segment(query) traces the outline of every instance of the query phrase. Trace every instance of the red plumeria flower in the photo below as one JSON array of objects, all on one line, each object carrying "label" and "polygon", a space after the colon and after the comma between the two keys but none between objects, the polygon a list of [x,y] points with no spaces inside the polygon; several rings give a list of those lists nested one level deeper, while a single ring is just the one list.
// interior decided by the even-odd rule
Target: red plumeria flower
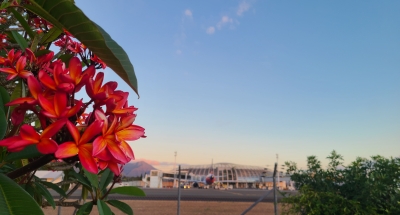
[{"label": "red plumeria flower", "polygon": [[118,163],[116,162],[111,161],[107,161],[99,160],[98,165],[99,163],[99,168],[102,170],[106,169],[104,168],[108,168],[115,174],[113,175],[119,176],[121,174],[121,170],[122,170]]},{"label": "red plumeria flower", "polygon": [[16,136],[4,139],[0,141],[0,146],[7,146],[8,150],[13,152],[23,150],[27,145],[37,144],[37,148],[39,152],[43,154],[48,154],[53,153],[58,149],[58,145],[55,141],[51,139],[64,125],[66,120],[60,120],[50,125],[46,129],[45,128],[40,136],[32,126],[26,124],[21,126],[20,132],[20,136]]},{"label": "red plumeria flower", "polygon": [[[11,152],[17,152],[22,150],[27,146],[25,145],[29,145],[29,142],[25,140],[24,140],[19,136],[12,136],[14,137],[5,138],[7,139],[0,140],[0,146],[8,147],[7,148],[7,150]],[[15,147],[18,145],[20,147]]]},{"label": "red plumeria flower", "polygon": [[129,94],[128,92],[118,91],[114,91],[112,95],[110,95],[110,99],[108,99],[113,102],[109,102],[109,101],[106,103],[107,110],[106,113],[108,114],[112,113],[118,115],[123,115],[134,114],[132,113],[138,109],[132,106],[128,107],[127,106],[127,99]]},{"label": "red plumeria flower", "polygon": [[[89,78],[93,77],[95,73],[95,69],[94,66],[89,66],[83,73],[82,70],[82,64],[78,57],[72,57],[70,61],[69,62],[69,74],[58,72],[58,73],[62,75],[60,76],[63,81],[63,82],[70,83],[74,84],[75,88],[75,92],[77,92],[88,82]],[[58,70],[61,67],[57,67]]]},{"label": "red plumeria flower", "polygon": [[81,136],[79,131],[76,126],[69,121],[67,121],[67,127],[73,137],[74,141],[66,142],[60,145],[59,145],[58,149],[54,155],[58,158],[65,158],[72,157],[78,155],[80,161],[85,169],[92,173],[97,174],[98,170],[96,161],[92,155],[93,145],[89,141],[95,137],[101,130],[103,122],[96,119],[91,125],[87,127],[87,128]]},{"label": "red plumeria flower", "polygon": [[57,151],[58,145],[53,139],[50,139],[66,124],[66,119],[62,119],[51,124],[45,129],[44,129],[41,135],[39,135],[32,126],[26,124],[22,126],[20,131],[20,135],[22,139],[28,141],[32,144],[37,144],[37,148],[40,153],[45,154],[49,154],[53,153]]},{"label": "red plumeria flower", "polygon": [[11,50],[7,53],[7,57],[1,57],[0,55],[0,64],[5,66],[12,67],[22,54],[22,52],[20,51],[15,52],[13,48],[12,50]]},{"label": "red plumeria flower", "polygon": [[19,104],[24,104],[24,103],[28,104],[33,105],[37,104],[38,95],[42,93],[43,91],[42,87],[38,81],[34,76],[29,76],[28,78],[27,76],[27,81],[29,90],[32,96],[33,97],[26,97],[18,98],[14,100],[7,103],[6,106],[11,106]]},{"label": "red plumeria flower", "polygon": [[106,68],[106,64],[99,58],[95,55],[94,55],[89,59],[92,61],[100,65],[102,69],[105,69]]},{"label": "red plumeria flower", "polygon": [[64,63],[63,63],[59,60],[55,62],[53,62],[53,77],[49,76],[46,71],[42,70],[39,71],[39,78],[43,84],[43,85],[52,90],[57,91],[62,91],[71,94],[74,90],[74,84],[69,82],[65,82],[62,78],[62,75],[67,73],[67,71],[64,67]]},{"label": "red plumeria flower", "polygon": [[127,140],[132,141],[139,139],[141,137],[145,137],[144,134],[144,128],[131,124],[135,121],[136,115],[127,115],[129,116],[121,117],[121,121],[119,125],[116,127],[115,132],[116,139],[119,141]]},{"label": "red plumeria flower", "polygon": [[86,121],[88,118],[89,114],[85,113],[84,113],[82,114],[81,114],[77,120],[77,122],[80,126],[81,125],[87,124]]},{"label": "red plumeria flower", "polygon": [[77,102],[73,107],[69,107],[67,104],[67,97],[65,93],[61,92],[56,92],[53,98],[53,101],[50,101],[40,94],[38,95],[38,99],[39,103],[42,108],[42,109],[41,113],[46,116],[50,118],[56,119],[63,118],[68,118],[76,114],[80,109],[82,105],[82,100],[77,101]]},{"label": "red plumeria flower", "polygon": [[[104,113],[96,109],[95,113],[96,119],[101,120],[104,122],[102,129],[102,135],[96,138],[93,142],[93,156],[97,156],[105,150],[106,150],[111,153],[110,154],[116,160],[120,163],[125,163],[129,161],[131,159],[128,159],[124,152],[119,146],[120,145],[116,140],[114,132],[115,129],[117,124],[117,120],[116,117],[113,117],[112,122],[109,127],[108,124],[108,120],[104,114]],[[111,159],[110,158],[104,157],[101,159],[109,161]]]},{"label": "red plumeria flower", "polygon": [[109,103],[114,103],[109,98],[114,92],[118,85],[116,82],[112,81],[108,82],[102,86],[102,84],[104,77],[104,73],[100,72],[96,75],[95,80],[91,78],[89,79],[87,84],[86,85],[86,91],[89,97],[94,101],[96,105],[100,106]]},{"label": "red plumeria flower", "polygon": [[22,56],[17,60],[16,67],[6,68],[0,68],[0,71],[5,73],[9,74],[7,78],[5,79],[10,80],[11,80],[18,76],[24,78],[26,78],[32,75],[33,74],[29,71],[25,70],[26,62],[26,57]]}]

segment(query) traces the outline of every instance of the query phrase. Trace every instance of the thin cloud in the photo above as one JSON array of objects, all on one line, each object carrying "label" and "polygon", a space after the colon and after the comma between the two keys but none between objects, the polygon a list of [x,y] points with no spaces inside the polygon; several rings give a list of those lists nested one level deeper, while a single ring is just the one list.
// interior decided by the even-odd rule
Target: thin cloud
[{"label": "thin cloud", "polygon": [[160,162],[155,160],[142,159],[138,159],[134,161],[131,162],[138,162],[143,161],[151,165],[160,165]]},{"label": "thin cloud", "polygon": [[216,24],[218,25],[216,25],[218,29],[221,29],[222,27],[223,26],[230,23],[233,23],[233,19],[228,16],[223,16],[219,22]]},{"label": "thin cloud", "polygon": [[215,32],[215,27],[211,26],[208,28],[207,27],[206,33],[211,35],[212,34],[216,33]]},{"label": "thin cloud", "polygon": [[192,18],[192,14],[193,15],[191,10],[187,9],[184,11],[184,15],[188,17]]},{"label": "thin cloud", "polygon": [[248,2],[244,1],[240,3],[237,10],[237,14],[238,16],[242,16],[243,13],[249,10],[251,6]]}]

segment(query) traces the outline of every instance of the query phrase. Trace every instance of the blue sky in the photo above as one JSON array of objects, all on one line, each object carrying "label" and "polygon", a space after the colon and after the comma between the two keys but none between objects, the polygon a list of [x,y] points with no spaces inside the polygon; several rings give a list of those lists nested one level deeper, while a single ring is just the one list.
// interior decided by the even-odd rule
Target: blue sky
[{"label": "blue sky", "polygon": [[206,164],[212,162],[228,162],[260,166],[273,165],[276,152],[280,157],[280,162],[291,160],[304,167],[307,155],[315,155],[324,161],[330,152],[335,149],[349,162],[358,156],[367,157],[378,154],[388,156],[400,156],[400,17],[398,1],[250,1],[237,0],[227,1],[134,1],[77,0],[76,4],[94,21],[101,26],[125,49],[135,69],[139,84],[140,100],[111,70],[106,70],[107,80],[118,80],[121,89],[131,92],[130,103],[139,108],[136,123],[146,128],[147,138],[131,143],[137,159],[144,159],[156,164],[160,162],[159,168],[174,162],[174,151],[178,151],[177,162],[184,164]]}]

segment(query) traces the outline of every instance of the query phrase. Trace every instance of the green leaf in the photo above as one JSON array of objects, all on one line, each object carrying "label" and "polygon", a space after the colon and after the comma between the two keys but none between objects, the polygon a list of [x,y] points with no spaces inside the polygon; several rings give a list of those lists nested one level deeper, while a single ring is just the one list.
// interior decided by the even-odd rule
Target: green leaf
[{"label": "green leaf", "polygon": [[22,150],[18,152],[11,153],[8,155],[7,156],[5,160],[8,161],[12,161],[16,160],[21,159],[33,158],[38,157],[42,155],[37,149],[36,145],[29,145]]},{"label": "green leaf", "polygon": [[50,182],[42,181],[39,180],[39,184],[40,183],[51,189],[52,189],[59,194],[64,197],[66,197],[67,196],[64,190],[59,187],[59,186],[55,184]]},{"label": "green leaf", "polygon": [[65,63],[66,67],[69,67],[69,63],[70,59],[74,56],[71,54],[65,54],[61,55],[58,59],[62,59],[60,60]]},{"label": "green leaf", "polygon": [[0,9],[4,9],[10,6],[11,4],[11,3],[7,1],[3,1],[0,6]]},{"label": "green leaf", "polygon": [[27,41],[23,38],[23,36],[16,31],[11,31],[12,34],[14,38],[23,51],[25,51],[25,50],[28,46],[28,45]]},{"label": "green leaf", "polygon": [[44,49],[45,50],[40,50],[35,53],[35,56],[38,57],[42,56],[51,52],[50,50]]},{"label": "green leaf", "polygon": [[107,203],[117,208],[126,214],[131,215],[133,215],[133,211],[131,207],[127,204],[118,200],[108,200]]},{"label": "green leaf", "polygon": [[0,86],[0,109],[1,107],[6,114],[8,111],[8,106],[3,106],[10,101],[10,96],[6,90],[3,86]]},{"label": "green leaf", "polygon": [[14,16],[19,22],[25,30],[29,36],[30,38],[34,38],[36,33],[32,31],[31,27],[29,25],[24,17],[18,12],[13,8],[12,9],[11,7],[7,9],[12,12]]},{"label": "green leaf", "polygon": [[81,197],[83,201],[87,201],[86,200],[88,196],[88,189],[84,186],[83,185],[81,192]]},{"label": "green leaf", "polygon": [[71,1],[65,1],[30,0],[31,5],[24,5],[25,8],[47,20],[60,30],[65,29],[73,35],[102,60],[134,90],[138,95],[138,90],[137,81],[133,67],[126,53],[102,28],[92,21]]},{"label": "green leaf", "polygon": [[92,190],[92,188],[90,183],[89,180],[82,175],[78,173],[74,172],[76,171],[71,171],[70,174],[71,176],[75,177],[78,181],[79,182],[84,186],[87,187],[91,192]]},{"label": "green leaf", "polygon": [[37,182],[35,182],[35,185],[38,191],[47,201],[53,208],[54,210],[55,208],[55,202],[51,194],[48,190],[48,189],[44,187],[44,186]]},{"label": "green leaf", "polygon": [[99,175],[88,172],[85,168],[83,168],[85,176],[86,176],[90,183],[92,187],[98,188],[99,184],[98,176]]},{"label": "green leaf", "polygon": [[112,214],[111,210],[105,202],[99,199],[97,200],[97,204],[98,210],[100,215],[110,215]]},{"label": "green leaf", "polygon": [[76,214],[79,215],[89,215],[92,210],[93,206],[93,202],[91,201],[89,202],[88,202],[82,205],[79,209]]},{"label": "green leaf", "polygon": [[110,194],[116,193],[124,195],[137,196],[145,196],[145,195],[144,191],[137,187],[129,186],[122,186],[124,187],[119,187],[115,188],[110,191]]},{"label": "green leaf", "polygon": [[3,110],[3,109],[0,108],[0,141],[5,136],[7,129],[7,121],[6,116]]},{"label": "green leaf", "polygon": [[52,42],[58,38],[63,32],[58,28],[52,28],[42,37],[41,44],[44,44]]},{"label": "green leaf", "polygon": [[31,183],[27,184],[22,184],[21,187],[33,197],[34,197],[35,193],[35,189],[33,187]]},{"label": "green leaf", "polygon": [[42,215],[43,212],[39,206],[31,196],[21,187],[12,180],[5,175],[0,173],[0,213],[6,215],[24,215],[28,214],[33,215]]},{"label": "green leaf", "polygon": [[[19,81],[16,85],[11,95],[10,100],[11,101],[15,100],[16,99],[22,97],[23,93],[22,94],[23,87],[23,83],[20,79]],[[10,112],[12,112],[16,106],[11,106],[10,108]]]},{"label": "green leaf", "polygon": [[114,174],[107,168],[101,175],[100,184],[99,186],[102,190],[106,188],[109,184],[113,178]]}]

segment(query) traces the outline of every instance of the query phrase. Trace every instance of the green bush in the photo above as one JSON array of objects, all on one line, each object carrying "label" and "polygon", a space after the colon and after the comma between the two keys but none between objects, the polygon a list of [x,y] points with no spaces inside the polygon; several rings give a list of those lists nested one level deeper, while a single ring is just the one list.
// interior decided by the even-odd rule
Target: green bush
[{"label": "green bush", "polygon": [[326,169],[321,168],[321,163],[314,155],[307,158],[307,170],[299,170],[295,162],[286,162],[287,170],[299,191],[298,194],[286,197],[282,200],[283,206],[283,214],[400,214],[400,158],[385,158],[381,156],[374,156],[370,159],[358,158],[347,166],[343,166],[343,157],[334,151],[328,157],[329,163]]}]

